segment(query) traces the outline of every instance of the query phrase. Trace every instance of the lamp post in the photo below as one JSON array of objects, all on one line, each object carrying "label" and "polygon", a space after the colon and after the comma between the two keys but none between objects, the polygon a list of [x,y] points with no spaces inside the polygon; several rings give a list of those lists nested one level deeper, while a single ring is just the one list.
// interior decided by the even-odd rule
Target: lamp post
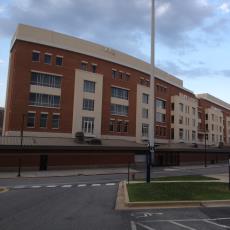
[{"label": "lamp post", "polygon": [[[22,114],[21,128],[20,133],[20,143],[21,149],[22,151],[23,143],[23,138],[24,126],[25,114]],[[20,177],[21,175],[21,153],[18,159],[18,172],[17,176]]]},{"label": "lamp post", "polygon": [[206,114],[205,116],[205,139],[204,144],[205,144],[204,148],[205,146],[204,151],[205,149],[204,154],[204,166],[206,169],[207,165],[207,132],[208,130],[206,128]]}]

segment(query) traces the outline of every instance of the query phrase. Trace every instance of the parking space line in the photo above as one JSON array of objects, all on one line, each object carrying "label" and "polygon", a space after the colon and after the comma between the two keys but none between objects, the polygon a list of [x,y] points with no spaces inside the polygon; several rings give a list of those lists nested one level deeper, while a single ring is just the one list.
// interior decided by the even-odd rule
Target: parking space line
[{"label": "parking space line", "polygon": [[219,227],[225,228],[226,229],[230,229],[230,227],[226,225],[220,224],[217,223],[209,220],[204,220],[204,222],[214,225],[218,226]]},{"label": "parking space line", "polygon": [[142,223],[155,222],[168,222],[172,221],[179,222],[189,222],[204,221],[206,220],[211,221],[226,220],[230,220],[230,217],[225,217],[221,218],[214,218],[200,219],[202,218],[198,219],[200,218],[196,219],[173,219],[175,220],[171,219],[167,219],[155,220],[145,220],[141,221]]},{"label": "parking space line", "polygon": [[131,230],[137,230],[136,225],[134,221],[132,221],[130,222],[131,226]]},{"label": "parking space line", "polygon": [[145,229],[150,230],[155,230],[155,229],[146,225],[139,223],[135,223]]},{"label": "parking space line", "polygon": [[197,230],[193,228],[182,224],[178,223],[174,221],[168,221],[171,223],[180,227],[191,230]]}]

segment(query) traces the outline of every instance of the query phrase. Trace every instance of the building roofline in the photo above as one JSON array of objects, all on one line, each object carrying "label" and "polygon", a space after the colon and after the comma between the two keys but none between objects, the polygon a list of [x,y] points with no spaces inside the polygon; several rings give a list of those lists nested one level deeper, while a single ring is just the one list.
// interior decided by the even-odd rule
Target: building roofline
[{"label": "building roofline", "polygon": [[202,93],[204,94],[198,94],[196,95],[198,99],[203,99],[208,101],[219,106],[228,110],[230,110],[230,104],[229,104],[218,98],[212,95],[207,93]]},{"label": "building roofline", "polygon": [[83,54],[98,58],[104,60],[119,64],[142,72],[150,75],[152,69],[150,64],[142,60],[114,49],[78,38],[53,31],[36,27],[31,26],[22,24],[19,24],[13,37],[11,43],[11,50],[16,40],[20,40],[39,44],[62,49]]}]

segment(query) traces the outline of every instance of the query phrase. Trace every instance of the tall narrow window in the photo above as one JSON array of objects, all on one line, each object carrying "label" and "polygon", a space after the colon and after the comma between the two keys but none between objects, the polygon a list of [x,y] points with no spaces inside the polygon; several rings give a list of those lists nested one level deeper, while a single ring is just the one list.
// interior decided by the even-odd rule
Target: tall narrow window
[{"label": "tall narrow window", "polygon": [[149,95],[144,93],[142,95],[142,103],[147,104],[148,104],[149,99]]},{"label": "tall narrow window", "polygon": [[117,71],[113,69],[112,72],[112,78],[115,79],[116,79],[117,75]]},{"label": "tall narrow window", "polygon": [[40,52],[38,51],[33,51],[32,54],[32,61],[35,62],[39,62],[40,60]]},{"label": "tall narrow window", "polygon": [[47,128],[47,126],[48,114],[44,113],[41,113],[40,118],[40,128]]},{"label": "tall narrow window", "polygon": [[82,117],[82,131],[85,133],[83,134],[90,135],[94,134],[94,118],[92,117]]},{"label": "tall narrow window", "polygon": [[60,114],[53,114],[52,117],[52,128],[55,129],[59,129],[60,125]]},{"label": "tall narrow window", "polygon": [[92,72],[95,73],[97,72],[97,65],[96,64],[92,64]]},{"label": "tall narrow window", "polygon": [[45,54],[44,61],[45,64],[51,64],[51,57],[53,57],[49,54]]},{"label": "tall narrow window", "polygon": [[147,124],[142,124],[142,137],[148,137],[149,135],[149,125]]},{"label": "tall narrow window", "polygon": [[88,63],[84,62],[81,62],[80,69],[86,71],[88,70]]},{"label": "tall narrow window", "polygon": [[27,115],[27,127],[30,128],[34,128],[35,126],[35,113],[33,112],[28,112]]}]

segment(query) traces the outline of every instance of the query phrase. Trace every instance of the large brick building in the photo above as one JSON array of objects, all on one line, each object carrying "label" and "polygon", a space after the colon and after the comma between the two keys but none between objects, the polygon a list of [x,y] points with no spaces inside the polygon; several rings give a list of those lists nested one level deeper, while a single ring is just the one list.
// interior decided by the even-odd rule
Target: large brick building
[{"label": "large brick building", "polygon": [[[83,131],[85,136],[106,139],[121,139],[140,143],[149,139],[150,133],[154,133],[156,143],[204,143],[204,132],[209,131],[208,143],[217,145],[221,142],[230,143],[230,105],[206,94],[197,96],[189,90],[184,88],[181,80],[159,69],[155,68],[155,82],[151,81],[151,73],[152,69],[150,64],[118,51],[76,38],[46,30],[24,25],[19,25],[13,38],[11,46],[4,128],[4,136],[19,136],[22,125],[23,116],[25,120],[24,125],[24,136],[55,137],[74,137],[76,132]],[[207,123],[207,117],[216,117],[216,123]],[[155,118],[155,130],[151,127]]]}]

